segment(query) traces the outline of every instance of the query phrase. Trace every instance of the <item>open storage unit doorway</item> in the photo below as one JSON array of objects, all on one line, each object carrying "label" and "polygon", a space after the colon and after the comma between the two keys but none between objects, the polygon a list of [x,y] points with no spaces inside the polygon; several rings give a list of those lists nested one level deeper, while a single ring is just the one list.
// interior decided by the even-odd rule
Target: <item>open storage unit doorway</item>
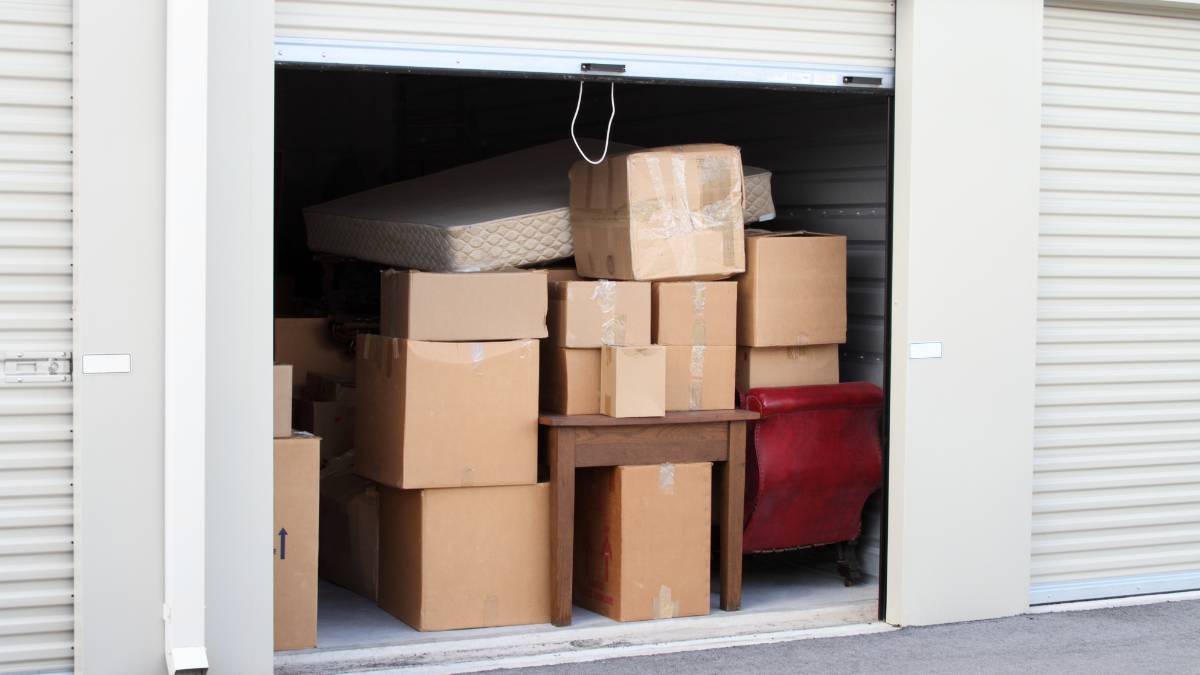
[{"label": "open storage unit doorway", "polygon": [[[380,265],[316,253],[309,246],[301,209],[341,196],[566,138],[579,93],[578,79],[517,73],[485,74],[381,69],[318,68],[280,65],[276,73],[275,164],[276,316],[340,316],[369,321],[378,308]],[[714,141],[740,146],[745,164],[771,170],[775,218],[756,227],[835,233],[848,236],[848,337],[841,349],[841,381],[869,381],[885,387],[889,284],[891,95],[874,84],[855,89],[776,87],[623,79],[615,84],[616,117],[611,129],[613,142],[646,147]],[[742,611],[728,614],[716,607],[706,617],[620,624],[577,608],[570,629],[541,625],[420,634],[352,592],[322,581],[317,651],[282,653],[276,663],[284,667],[348,665],[364,658],[396,658],[461,652],[460,661],[479,657],[480,639],[545,651],[571,650],[570,641],[599,640],[594,645],[742,634],[761,631],[872,621],[879,615],[882,502],[877,494],[866,508],[859,554],[867,579],[858,586],[844,588],[827,549],[747,556]],[[609,113],[609,85],[603,79],[585,85],[577,127],[580,137],[603,138]],[[585,149],[596,153],[599,143],[585,141]]]}]

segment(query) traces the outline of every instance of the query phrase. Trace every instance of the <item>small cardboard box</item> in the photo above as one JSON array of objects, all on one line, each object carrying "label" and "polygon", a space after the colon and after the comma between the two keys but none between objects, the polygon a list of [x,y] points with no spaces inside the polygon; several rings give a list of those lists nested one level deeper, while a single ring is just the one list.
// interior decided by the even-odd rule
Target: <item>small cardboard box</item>
[{"label": "small cardboard box", "polygon": [[274,360],[278,363],[285,363],[293,365],[293,389],[302,389],[307,382],[307,374],[311,371],[333,376],[353,378],[355,369],[354,354],[344,346],[335,343],[332,337],[329,320],[325,318],[276,318],[274,324]]},{"label": "small cardboard box", "polygon": [[307,396],[315,401],[338,401],[352,403],[356,400],[356,390],[353,378],[347,377],[330,376],[310,371],[307,375],[306,392]]},{"label": "small cardboard box", "polygon": [[569,415],[600,414],[600,373],[601,349],[582,349],[555,347],[547,341],[542,341],[541,356],[541,389],[540,408],[547,412]]},{"label": "small cardboard box", "polygon": [[355,403],[343,401],[316,401],[306,398],[296,398],[293,402],[293,418],[295,428],[310,432],[322,438],[321,449],[322,458],[336,457],[354,448]]},{"label": "small cardboard box", "polygon": [[381,278],[381,334],[392,337],[430,341],[469,341],[506,340],[547,337],[547,276],[545,270],[462,273],[438,273],[392,270],[383,272]]},{"label": "small cardboard box", "polygon": [[292,394],[293,388],[292,381],[293,369],[291,365],[276,364],[273,370],[273,434],[275,438],[284,438],[290,436],[292,431]]},{"label": "small cardboard box", "polygon": [[738,278],[738,346],[796,346],[845,343],[847,327],[847,293],[846,240],[845,236],[800,232],[773,232],[751,231],[746,238],[747,272]]},{"label": "small cardboard box", "polygon": [[570,169],[570,216],[577,269],[581,275],[589,278],[642,280],[727,277],[745,270],[743,214],[744,190],[741,157],[738,147],[716,144],[696,144],[641,150],[611,156],[596,166],[580,160]]},{"label": "small cardboard box", "polygon": [[317,627],[318,506],[320,439],[310,435],[298,435],[274,440],[274,521],[272,530],[274,541],[274,650],[306,649],[316,647]]},{"label": "small cardboard box", "polygon": [[321,477],[320,487],[320,519],[319,574],[324,579],[355,592],[374,601],[378,600],[380,527],[379,490],[370,480],[348,473]]},{"label": "small cardboard box", "polygon": [[563,281],[550,284],[549,320],[551,341],[557,346],[579,348],[598,348],[605,345],[651,345],[651,316],[650,284],[641,282],[588,281]]},{"label": "small cardboard box", "polygon": [[535,340],[466,343],[426,342],[361,334],[358,341],[359,352],[357,386],[360,392],[355,415],[356,472],[385,486],[407,488],[529,484],[536,482],[539,353]]},{"label": "small cardboard box", "polygon": [[638,347],[608,346],[601,348],[601,413],[613,417],[660,417],[665,415],[666,369],[665,347],[655,345]]},{"label": "small cardboard box", "polygon": [[733,409],[735,405],[736,346],[666,346],[666,411],[713,410]]},{"label": "small cardboard box", "polygon": [[814,345],[802,347],[738,347],[736,375],[737,379],[736,388],[740,393],[756,387],[778,387],[835,384],[839,383],[839,345]]},{"label": "small cardboard box", "polygon": [[710,602],[711,463],[691,463],[599,468],[579,471],[576,486],[576,526],[574,560],[574,603],[621,622],[708,614]]},{"label": "small cardboard box", "polygon": [[381,545],[379,607],[419,630],[428,631],[550,622],[550,494],[548,482],[535,485],[422,490],[381,489]]},{"label": "small cardboard box", "polygon": [[667,345],[691,345],[736,346],[737,310],[737,282],[676,281],[672,282],[654,282],[652,290],[652,335],[654,344]]}]

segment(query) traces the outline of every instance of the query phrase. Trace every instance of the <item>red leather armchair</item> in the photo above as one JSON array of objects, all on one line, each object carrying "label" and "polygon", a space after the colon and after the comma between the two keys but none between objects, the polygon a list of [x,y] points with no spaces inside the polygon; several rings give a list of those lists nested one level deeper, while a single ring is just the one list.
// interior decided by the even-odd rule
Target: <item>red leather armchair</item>
[{"label": "red leather armchair", "polygon": [[761,419],[752,424],[748,440],[745,519],[743,545],[745,553],[839,544],[839,569],[848,586],[860,579],[855,548],[861,528],[861,516],[866,499],[880,487],[882,478],[880,423],[883,395],[879,387],[869,383],[847,383],[835,385],[750,389],[743,398],[741,407],[761,413]]}]

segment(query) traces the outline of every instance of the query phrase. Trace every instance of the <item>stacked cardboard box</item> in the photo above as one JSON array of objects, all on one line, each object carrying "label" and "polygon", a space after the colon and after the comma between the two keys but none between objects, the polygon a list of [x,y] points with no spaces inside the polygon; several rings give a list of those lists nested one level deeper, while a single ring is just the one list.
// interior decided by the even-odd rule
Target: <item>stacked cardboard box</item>
[{"label": "stacked cardboard box", "polygon": [[666,410],[671,411],[729,409],[734,408],[734,385],[736,346],[736,316],[737,284],[733,282],[674,281],[654,283],[652,297],[653,311],[652,324],[655,344],[664,346],[666,353]]},{"label": "stacked cardboard box", "polygon": [[546,336],[547,288],[545,272],[438,274],[411,272],[385,272],[382,277],[381,335],[361,335],[358,340],[355,472],[379,485],[379,539],[378,602],[382,608],[421,631],[545,622],[549,620],[549,493],[546,485],[537,484],[538,349],[535,340]]},{"label": "stacked cardboard box", "polygon": [[847,320],[846,301],[846,237],[798,231],[788,232],[751,231],[746,238],[747,270],[738,279],[738,328],[737,389],[744,392],[750,388],[829,384],[838,383],[838,346],[846,341]]},{"label": "stacked cardboard box", "polygon": [[321,439],[306,433],[291,431],[292,365],[276,365],[274,373],[274,422],[275,434],[273,458],[274,523],[272,529],[274,544],[274,642],[276,650],[315,648],[317,626],[318,502],[319,462]]}]

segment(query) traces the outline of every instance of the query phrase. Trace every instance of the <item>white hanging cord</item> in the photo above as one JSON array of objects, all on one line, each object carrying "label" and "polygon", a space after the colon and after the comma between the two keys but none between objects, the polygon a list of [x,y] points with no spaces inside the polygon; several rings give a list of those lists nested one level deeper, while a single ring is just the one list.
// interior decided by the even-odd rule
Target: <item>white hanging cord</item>
[{"label": "white hanging cord", "polygon": [[599,159],[593,160],[587,156],[581,147],[576,137],[575,130],[576,121],[580,111],[582,100],[584,82],[581,80],[579,84],[579,94],[575,111],[571,121],[570,133],[576,148],[584,160],[593,165],[598,165],[606,158],[609,147],[609,143],[613,121],[615,117],[615,83],[610,82],[610,103],[611,111],[606,130],[603,152]]}]

